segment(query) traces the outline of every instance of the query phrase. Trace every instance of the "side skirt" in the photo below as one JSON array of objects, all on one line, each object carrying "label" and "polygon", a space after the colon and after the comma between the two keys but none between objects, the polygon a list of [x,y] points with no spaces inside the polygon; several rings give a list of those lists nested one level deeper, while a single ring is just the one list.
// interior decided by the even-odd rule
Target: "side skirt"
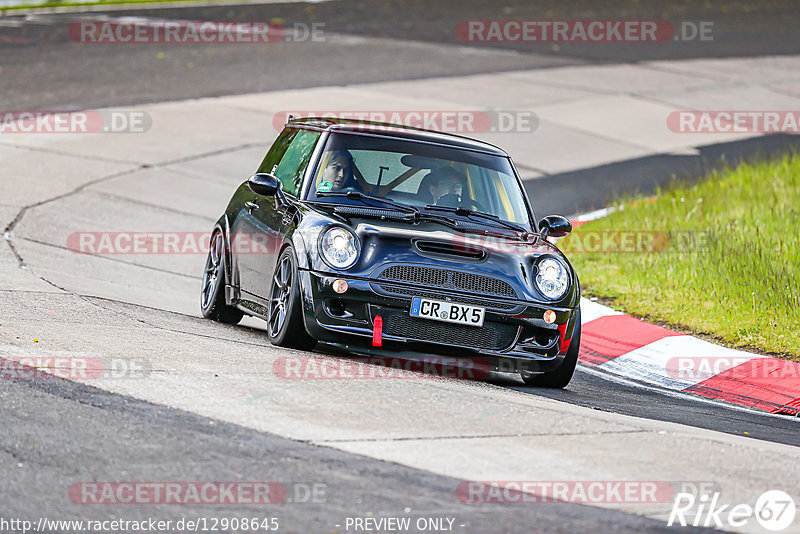
[{"label": "side skirt", "polygon": [[225,286],[226,295],[226,302],[230,305],[244,312],[245,314],[266,320],[268,314],[268,310],[264,303],[258,297],[247,294],[243,298],[242,293],[238,288],[228,285]]}]

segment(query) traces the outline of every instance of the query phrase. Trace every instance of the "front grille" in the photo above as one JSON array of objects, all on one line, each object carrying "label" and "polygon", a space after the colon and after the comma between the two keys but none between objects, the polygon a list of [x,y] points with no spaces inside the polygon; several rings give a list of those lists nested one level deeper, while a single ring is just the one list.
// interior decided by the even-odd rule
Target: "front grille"
[{"label": "front grille", "polygon": [[429,292],[412,288],[407,288],[383,284],[374,284],[375,287],[388,294],[398,296],[420,297],[435,300],[449,301],[483,307],[491,310],[510,311],[520,306],[512,304],[503,304],[492,302],[487,302],[484,300],[465,298],[458,295],[448,294],[441,294]]},{"label": "front grille", "polygon": [[380,279],[414,283],[437,288],[458,290],[481,293],[488,295],[516,298],[516,292],[510,284],[504,281],[482,275],[442,269],[418,266],[397,265],[386,268],[380,275]]},{"label": "front grille", "polygon": [[417,318],[401,313],[392,313],[384,317],[384,332],[388,335],[397,336],[415,340],[442,343],[451,345],[468,346],[473,348],[498,351],[508,348],[514,341],[518,330],[518,326],[489,322],[485,323],[483,327],[467,326]]}]

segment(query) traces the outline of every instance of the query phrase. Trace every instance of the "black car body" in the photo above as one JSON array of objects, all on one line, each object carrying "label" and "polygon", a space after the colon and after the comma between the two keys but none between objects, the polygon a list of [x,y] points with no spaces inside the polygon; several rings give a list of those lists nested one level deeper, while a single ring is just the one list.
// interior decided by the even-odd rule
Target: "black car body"
[{"label": "black car body", "polygon": [[244,313],[267,320],[269,338],[277,345],[309,348],[319,341],[355,352],[416,358],[437,355],[481,358],[497,369],[521,371],[526,382],[553,387],[565,387],[572,375],[580,341],[580,289],[577,275],[562,252],[545,238],[565,236],[572,228],[565,218],[551,215],[537,224],[521,182],[508,155],[496,146],[463,137],[388,124],[307,118],[289,121],[255,174],[238,188],[215,228],[203,285],[202,307],[205,317],[236,324]]}]

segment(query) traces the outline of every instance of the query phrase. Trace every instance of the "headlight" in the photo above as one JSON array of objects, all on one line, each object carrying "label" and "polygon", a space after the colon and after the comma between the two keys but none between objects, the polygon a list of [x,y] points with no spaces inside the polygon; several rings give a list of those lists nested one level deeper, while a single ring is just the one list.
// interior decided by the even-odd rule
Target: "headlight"
[{"label": "headlight", "polygon": [[326,262],[336,269],[347,269],[351,267],[356,263],[359,253],[359,240],[352,232],[342,227],[337,227],[330,228],[322,234],[320,241],[320,250]]},{"label": "headlight", "polygon": [[542,260],[538,263],[535,281],[538,290],[548,299],[557,300],[564,296],[569,286],[569,274],[566,266],[561,262],[555,259],[549,257]]}]

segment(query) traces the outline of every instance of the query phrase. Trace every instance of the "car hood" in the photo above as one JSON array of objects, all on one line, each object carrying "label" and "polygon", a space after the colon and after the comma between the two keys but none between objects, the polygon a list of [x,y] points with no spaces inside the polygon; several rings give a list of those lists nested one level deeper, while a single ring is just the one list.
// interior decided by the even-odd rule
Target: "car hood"
[{"label": "car hood", "polygon": [[[573,306],[578,294],[578,283],[572,266],[557,247],[537,237],[525,240],[514,237],[514,233],[469,222],[470,231],[457,230],[434,221],[413,222],[392,220],[382,220],[372,217],[350,217],[340,219],[334,215],[317,211],[307,225],[306,240],[311,268],[320,271],[345,273],[349,276],[378,279],[387,268],[396,265],[427,267],[472,273],[506,281],[514,287],[517,300],[547,302],[553,305]],[[361,250],[358,262],[346,271],[338,271],[325,264],[319,253],[318,241],[322,231],[332,225],[344,226],[354,232],[360,240]],[[572,281],[570,291],[557,302],[548,301],[535,289],[533,280],[537,261],[542,256],[558,257],[570,271]]]}]

